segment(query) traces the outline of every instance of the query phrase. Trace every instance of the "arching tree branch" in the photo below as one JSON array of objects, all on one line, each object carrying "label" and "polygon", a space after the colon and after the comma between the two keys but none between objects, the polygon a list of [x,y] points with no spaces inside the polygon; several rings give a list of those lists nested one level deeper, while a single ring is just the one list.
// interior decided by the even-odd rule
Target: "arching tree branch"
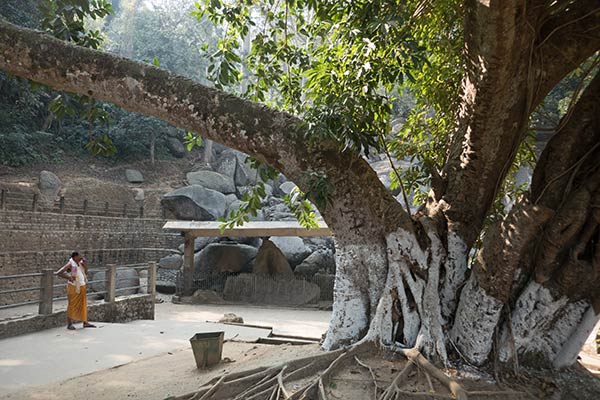
[{"label": "arching tree branch", "polygon": [[535,51],[535,67],[539,81],[538,82],[533,104],[538,105],[552,88],[570,72],[600,49],[600,4],[593,1],[579,0],[570,3],[558,12],[554,13],[541,25]]},{"label": "arching tree branch", "polygon": [[[81,94],[114,104],[128,110],[156,117],[179,127],[200,133],[204,137],[259,158],[282,172],[307,192],[310,188],[304,172],[310,168],[324,172],[337,189],[334,201],[347,203],[347,208],[363,214],[362,218],[378,221],[381,232],[395,230],[401,225],[410,230],[410,218],[381,182],[365,160],[358,154],[349,152],[339,153],[337,144],[332,142],[320,142],[308,147],[305,126],[300,118],[234,96],[153,66],[98,51],[72,45],[39,32],[15,26],[0,18],[0,70],[47,85],[53,89]],[[327,223],[335,229],[337,224],[346,224],[345,218],[329,210],[320,210]],[[358,220],[356,225],[359,232],[361,224]],[[369,233],[361,233],[368,237]]]}]

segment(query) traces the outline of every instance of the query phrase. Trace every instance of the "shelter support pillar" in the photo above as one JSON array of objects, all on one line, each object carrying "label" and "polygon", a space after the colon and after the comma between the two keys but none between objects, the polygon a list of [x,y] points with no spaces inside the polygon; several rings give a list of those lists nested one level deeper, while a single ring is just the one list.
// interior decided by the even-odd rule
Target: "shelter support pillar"
[{"label": "shelter support pillar", "polygon": [[188,296],[193,295],[193,283],[194,261],[194,247],[195,237],[189,233],[186,233],[185,236],[184,252],[183,269],[183,295]]}]

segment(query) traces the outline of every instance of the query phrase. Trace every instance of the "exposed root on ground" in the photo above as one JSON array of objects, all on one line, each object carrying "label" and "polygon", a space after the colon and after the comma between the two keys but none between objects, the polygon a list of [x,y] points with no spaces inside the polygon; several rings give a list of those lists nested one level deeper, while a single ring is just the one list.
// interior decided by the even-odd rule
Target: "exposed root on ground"
[{"label": "exposed root on ground", "polygon": [[[332,382],[333,375],[350,362],[355,363],[369,372],[373,385],[372,400],[393,400],[412,397],[467,400],[470,395],[478,397],[521,394],[517,392],[475,391],[469,393],[460,384],[430,362],[415,348],[383,347],[387,350],[405,356],[408,361],[402,370],[387,384],[382,384],[374,368],[361,360],[358,356],[376,348],[371,342],[363,342],[351,347],[290,361],[284,364],[223,375],[212,380],[195,392],[176,397],[169,398],[169,400],[216,400],[220,399],[247,400],[327,400],[333,398],[331,389],[336,387]],[[424,373],[430,390],[420,392],[407,390],[406,387],[415,370]],[[442,393],[435,390],[431,377],[441,383],[449,391]],[[300,381],[300,387],[290,391],[285,382],[296,382],[296,387]]]}]

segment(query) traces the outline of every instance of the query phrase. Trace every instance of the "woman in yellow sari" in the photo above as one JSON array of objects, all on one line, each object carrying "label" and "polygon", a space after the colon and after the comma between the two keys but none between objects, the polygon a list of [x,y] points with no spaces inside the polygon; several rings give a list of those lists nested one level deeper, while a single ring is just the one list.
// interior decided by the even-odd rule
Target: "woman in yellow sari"
[{"label": "woman in yellow sari", "polygon": [[95,325],[89,323],[87,317],[87,300],[86,296],[87,270],[87,265],[84,259],[80,256],[78,252],[73,252],[69,260],[57,273],[58,276],[67,280],[67,295],[68,299],[67,316],[67,329],[74,330],[73,322],[78,321],[83,322],[83,328],[95,328]]}]

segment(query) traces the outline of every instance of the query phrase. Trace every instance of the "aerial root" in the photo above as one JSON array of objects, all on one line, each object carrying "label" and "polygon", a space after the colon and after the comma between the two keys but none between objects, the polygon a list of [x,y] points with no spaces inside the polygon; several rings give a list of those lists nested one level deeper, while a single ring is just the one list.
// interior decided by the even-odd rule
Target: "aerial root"
[{"label": "aerial root", "polygon": [[285,380],[296,380],[308,377],[321,370],[325,369],[322,375],[307,387],[298,391],[302,394],[317,385],[320,379],[322,383],[328,380],[334,366],[339,363],[340,358],[346,358],[345,354],[355,354],[361,346],[355,346],[348,350],[341,349],[298,359],[273,367],[262,367],[250,370],[227,374],[214,378],[197,391],[183,395],[169,398],[169,400],[217,400],[221,399],[270,400],[310,398],[311,397],[295,397],[298,393],[290,394],[283,384]]},{"label": "aerial root", "polygon": [[401,388],[403,387],[412,371],[414,370],[414,363],[409,360],[404,367],[395,377],[379,398],[379,400],[393,400],[397,399],[402,392]]},{"label": "aerial root", "polygon": [[[461,385],[427,360],[416,348],[406,349],[393,346],[387,349],[402,354],[407,358],[407,363],[385,389],[377,383],[377,378],[373,368],[359,359],[358,355],[372,342],[363,342],[352,347],[298,359],[273,367],[262,367],[251,370],[227,374],[214,378],[197,391],[180,396],[168,398],[171,400],[316,400],[329,400],[327,390],[330,385],[332,375],[346,362],[351,359],[369,371],[374,386],[373,399],[382,400],[395,400],[408,397],[427,397],[431,398],[467,400],[468,396],[502,396],[522,394],[516,391],[476,391],[466,392]],[[430,390],[426,392],[414,392],[403,390],[415,368],[425,373]],[[312,376],[316,376],[306,384],[292,393],[285,387],[285,382],[297,381]],[[451,392],[451,396],[435,392],[431,377],[440,382]]]},{"label": "aerial root", "polygon": [[314,399],[323,400],[328,400],[325,388],[329,386],[331,375],[347,360],[364,350],[366,346],[370,345],[369,341],[353,346],[346,351],[340,354],[337,358],[332,361],[328,367],[303,390],[299,390],[290,396],[288,400],[310,400]]},{"label": "aerial root", "polygon": [[409,349],[399,349],[399,352],[408,358],[408,360],[419,366],[420,368],[446,386],[456,400],[468,400],[468,395],[467,393],[458,382],[446,375],[443,371],[436,367],[423,356],[418,349],[414,348]]},{"label": "aerial root", "polygon": [[374,397],[372,398],[376,399],[379,391],[379,387],[377,383],[376,376],[373,370],[370,366],[363,362],[356,356],[354,358],[358,364],[364,368],[368,369],[369,372],[372,378],[373,383],[374,387]]}]

